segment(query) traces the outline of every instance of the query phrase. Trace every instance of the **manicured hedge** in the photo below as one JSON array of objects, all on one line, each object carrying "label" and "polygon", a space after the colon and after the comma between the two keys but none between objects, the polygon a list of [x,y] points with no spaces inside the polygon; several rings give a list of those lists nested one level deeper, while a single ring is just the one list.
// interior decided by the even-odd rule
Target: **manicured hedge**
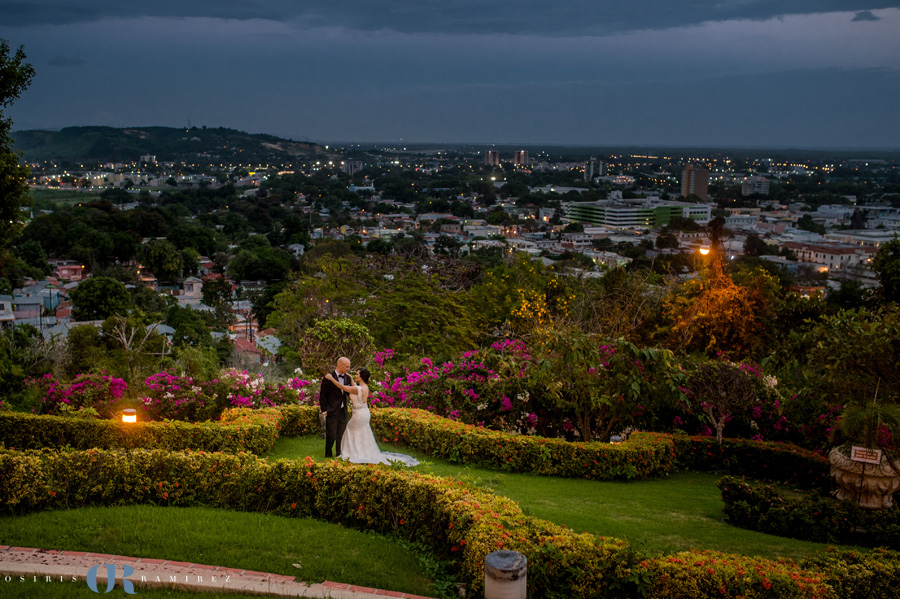
[{"label": "manicured hedge", "polygon": [[559,439],[511,434],[470,425],[437,416],[427,411],[410,409],[379,409],[372,412],[372,428],[378,441],[401,443],[431,455],[466,464],[479,463],[512,472],[527,472],[532,474],[600,480],[630,480],[665,476],[673,470],[675,457],[671,435],[640,433],[632,434],[628,442],[619,444],[599,443],[574,443]]},{"label": "manicured hedge", "polygon": [[128,451],[0,451],[0,512],[17,514],[33,510],[154,502],[159,505],[196,505],[271,513],[286,516],[309,516],[358,528],[394,533],[429,543],[438,555],[456,558],[462,577],[475,597],[483,591],[483,564],[486,554],[500,548],[520,551],[529,558],[529,597],[574,597],[593,598],[639,596],[663,599],[746,598],[889,599],[900,582],[900,554],[886,553],[874,557],[830,555],[826,562],[801,566],[794,563],[695,551],[644,560],[625,542],[582,534],[524,515],[515,502],[460,482],[382,466],[358,466],[336,461],[322,463],[281,460],[272,463],[247,453],[233,454],[136,449]]},{"label": "manicured hedge", "polygon": [[112,420],[76,419],[71,417],[41,416],[11,412],[0,412],[0,446],[18,449],[31,449],[71,447],[77,449],[100,448],[160,448],[174,450],[188,449],[213,451],[265,453],[272,449],[278,435],[277,412],[260,411],[248,420],[232,423],[224,422],[187,423],[178,421],[124,423]]},{"label": "manicured hedge", "polygon": [[678,469],[705,471],[725,471],[731,474],[751,477],[763,480],[786,482],[798,487],[828,492],[835,486],[830,475],[830,464],[827,458],[816,453],[789,444],[765,442],[742,439],[726,439],[722,445],[718,444],[714,437],[702,437],[677,435],[673,437]]},{"label": "manicured hedge", "polygon": [[801,494],[793,491],[787,498],[772,485],[750,484],[738,478],[725,476],[718,483],[725,504],[724,510],[732,525],[780,536],[826,543],[849,544],[900,549],[900,507],[880,510],[865,510],[852,501],[842,501],[813,492]]}]

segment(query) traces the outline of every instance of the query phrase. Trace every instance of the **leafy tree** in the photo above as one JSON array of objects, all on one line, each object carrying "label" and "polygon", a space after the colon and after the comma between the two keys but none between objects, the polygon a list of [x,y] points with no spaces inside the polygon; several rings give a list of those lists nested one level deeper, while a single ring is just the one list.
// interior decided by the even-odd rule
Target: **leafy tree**
[{"label": "leafy tree", "polygon": [[675,349],[703,351],[712,356],[720,352],[733,357],[742,357],[763,351],[775,325],[772,318],[779,287],[777,283],[767,272],[757,270],[750,273],[741,272],[739,284],[726,274],[710,273],[698,280],[688,281],[675,293],[666,298],[663,308],[668,324],[659,330],[667,338],[668,347]]},{"label": "leafy tree", "polygon": [[15,255],[24,261],[30,267],[36,270],[43,276],[51,274],[52,270],[47,260],[47,256],[39,243],[33,240],[29,240],[22,243],[15,248]]},{"label": "leafy tree", "polygon": [[289,346],[282,346],[284,353],[291,357],[296,357],[308,374],[314,372],[327,373],[340,357],[347,357],[352,364],[362,366],[367,364],[374,350],[374,340],[365,326],[345,318],[330,319],[318,320],[310,327],[304,330],[300,338]]},{"label": "leafy tree", "polygon": [[896,302],[900,303],[900,240],[894,239],[880,247],[872,263],[872,269],[876,272],[882,287],[882,296],[886,302]]},{"label": "leafy tree", "polygon": [[65,366],[66,373],[70,378],[82,373],[91,372],[104,362],[107,347],[100,329],[91,325],[76,325],[71,328],[66,339],[67,359]]},{"label": "leafy tree", "polygon": [[489,335],[499,335],[505,333],[515,336],[539,334],[556,320],[564,320],[568,315],[570,302],[573,298],[566,279],[538,262],[523,254],[515,254],[511,263],[493,268],[485,273],[481,283],[470,290],[469,299],[479,329]]},{"label": "leafy tree", "polygon": [[679,248],[679,244],[678,240],[676,236],[670,233],[661,233],[657,238],[656,242],[656,246],[658,249],[662,249],[666,248],[675,249]]},{"label": "leafy tree", "polygon": [[770,253],[767,244],[757,235],[752,233],[747,236],[744,245],[744,253],[750,256],[760,256]]},{"label": "leafy tree", "polygon": [[800,229],[824,235],[826,232],[826,228],[822,225],[815,222],[810,214],[805,214],[797,220],[797,227]]},{"label": "leafy tree", "polygon": [[173,244],[168,241],[154,239],[141,246],[138,256],[143,266],[150,269],[160,281],[172,281],[179,277],[184,267],[183,259],[180,253]]},{"label": "leafy tree", "polygon": [[366,306],[375,317],[364,320],[378,344],[383,347],[390,347],[403,354],[451,358],[461,351],[473,348],[477,332],[470,313],[463,304],[463,298],[457,293],[446,288],[441,277],[413,271],[396,272],[391,280],[383,280],[374,291],[373,297],[366,300]]},{"label": "leafy tree", "polygon": [[393,247],[390,241],[379,238],[376,238],[367,243],[366,249],[369,253],[385,255],[389,255],[393,251]]},{"label": "leafy tree", "polygon": [[434,244],[434,250],[436,254],[447,255],[455,258],[459,255],[459,251],[463,244],[455,238],[447,235],[440,235]]},{"label": "leafy tree", "polygon": [[79,284],[71,293],[73,319],[77,321],[92,320],[103,320],[114,315],[126,315],[130,305],[130,298],[127,290],[123,284],[109,277],[91,277]]},{"label": "leafy tree", "polygon": [[708,362],[700,365],[687,379],[687,386],[695,400],[700,402],[701,407],[716,430],[717,442],[722,443],[725,424],[735,416],[749,410],[757,399],[755,385],[751,375],[735,365],[723,362]]},{"label": "leafy tree", "polygon": [[20,155],[13,148],[13,141],[10,137],[12,126],[12,120],[4,115],[3,110],[13,104],[30,83],[34,75],[34,68],[25,61],[26,57],[22,46],[11,56],[9,44],[6,40],[0,40],[0,248],[5,248],[11,240],[21,220],[20,209],[28,203],[28,188],[25,182],[29,174],[28,167],[20,164]]}]

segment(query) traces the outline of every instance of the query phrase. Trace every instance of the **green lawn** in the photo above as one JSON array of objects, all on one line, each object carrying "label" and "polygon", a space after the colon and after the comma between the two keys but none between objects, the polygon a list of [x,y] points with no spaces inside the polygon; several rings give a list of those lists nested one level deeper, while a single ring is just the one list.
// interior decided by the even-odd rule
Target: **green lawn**
[{"label": "green lawn", "polygon": [[[723,522],[722,501],[716,482],[720,476],[703,473],[681,472],[664,479],[629,482],[604,482],[506,473],[475,466],[465,466],[432,457],[402,446],[380,443],[382,450],[412,454],[423,462],[415,470],[462,479],[517,501],[526,514],[567,526],[577,532],[588,532],[595,535],[625,539],[644,551],[669,553],[692,548],[706,549],[769,558],[786,557],[797,558],[824,550],[827,545],[763,534],[731,526]],[[296,438],[280,438],[268,457],[294,459],[310,456],[319,461],[324,460],[324,440],[316,435]]]},{"label": "green lawn", "polygon": [[[137,505],[103,508],[99,507],[36,513],[21,516],[0,518],[0,544],[113,554],[199,563],[295,576],[300,580],[313,583],[329,580],[435,597],[426,567],[417,553],[384,537],[310,519],[297,519],[268,515],[202,508],[180,508]],[[62,583],[45,587],[63,593],[71,587]],[[8,591],[16,586],[0,586],[0,596],[6,597]],[[33,593],[21,596],[36,596],[34,587],[22,584]],[[38,595],[45,596],[42,586]]]},{"label": "green lawn", "polygon": [[56,205],[74,205],[80,203],[87,203],[98,200],[100,196],[98,192],[90,191],[80,191],[68,189],[56,189],[30,188],[30,195],[34,201],[34,205],[35,209],[51,209]]}]

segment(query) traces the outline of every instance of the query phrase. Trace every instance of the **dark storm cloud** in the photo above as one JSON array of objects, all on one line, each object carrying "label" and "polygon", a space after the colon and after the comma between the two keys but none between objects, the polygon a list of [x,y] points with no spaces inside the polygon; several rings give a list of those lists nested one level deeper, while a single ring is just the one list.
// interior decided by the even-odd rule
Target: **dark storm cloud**
[{"label": "dark storm cloud", "polygon": [[869,10],[865,11],[858,12],[852,20],[853,21],[878,21],[881,19],[875,15]]},{"label": "dark storm cloud", "polygon": [[900,7],[899,0],[868,0],[864,3],[852,0],[700,0],[688,3],[665,0],[565,0],[554,3],[543,0],[398,0],[261,0],[251,3],[241,0],[160,0],[142,3],[107,0],[35,0],[26,3],[0,0],[0,12],[7,27],[81,22],[112,18],[165,17],[206,17],[243,20],[264,19],[291,23],[300,28],[333,27],[364,31],[394,31],[404,33],[492,33],[554,36],[571,35],[604,35],[643,29],[663,29],[712,21],[735,20],[763,20],[781,16],[839,11],[857,12],[856,21],[874,9]]},{"label": "dark storm cloud", "polygon": [[66,56],[57,54],[47,61],[47,66],[64,67],[75,67],[82,66],[88,62],[79,56]]}]

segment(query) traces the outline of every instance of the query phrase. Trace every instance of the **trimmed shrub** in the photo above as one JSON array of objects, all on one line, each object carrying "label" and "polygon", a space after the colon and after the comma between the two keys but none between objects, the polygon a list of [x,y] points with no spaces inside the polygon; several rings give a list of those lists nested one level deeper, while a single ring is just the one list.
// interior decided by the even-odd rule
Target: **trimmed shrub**
[{"label": "trimmed shrub", "polygon": [[896,550],[900,549],[900,509],[896,506],[890,509],[878,510],[866,510],[851,501],[841,501],[812,492],[798,495],[793,490],[788,498],[773,485],[749,484],[738,478],[726,476],[717,483],[722,492],[725,512],[731,524],[740,527],[780,536],[820,542],[885,547]]},{"label": "trimmed shrub", "polygon": [[701,471],[724,471],[734,474],[772,481],[786,482],[798,487],[829,492],[833,487],[833,480],[830,475],[830,464],[827,458],[816,453],[789,444],[739,439],[726,439],[720,446],[713,437],[703,437],[676,435],[673,440],[679,468]]},{"label": "trimmed shrub", "polygon": [[557,439],[512,434],[470,425],[440,417],[423,410],[393,409],[379,409],[372,412],[372,427],[377,440],[404,444],[429,454],[462,463],[479,463],[507,471],[598,480],[630,480],[665,476],[672,470],[675,458],[671,436],[652,433],[635,433],[625,444],[593,443],[575,443]]},{"label": "trimmed shrub", "polygon": [[112,420],[79,419],[51,416],[40,416],[10,412],[0,412],[0,444],[9,448],[24,449],[59,448],[69,447],[77,449],[102,448],[161,448],[171,450],[191,449],[209,451],[225,451],[229,452],[246,451],[259,454],[271,450],[275,443],[278,430],[276,422],[261,422],[222,424],[217,422],[187,423],[173,421],[159,422],[142,422],[127,424]]}]

